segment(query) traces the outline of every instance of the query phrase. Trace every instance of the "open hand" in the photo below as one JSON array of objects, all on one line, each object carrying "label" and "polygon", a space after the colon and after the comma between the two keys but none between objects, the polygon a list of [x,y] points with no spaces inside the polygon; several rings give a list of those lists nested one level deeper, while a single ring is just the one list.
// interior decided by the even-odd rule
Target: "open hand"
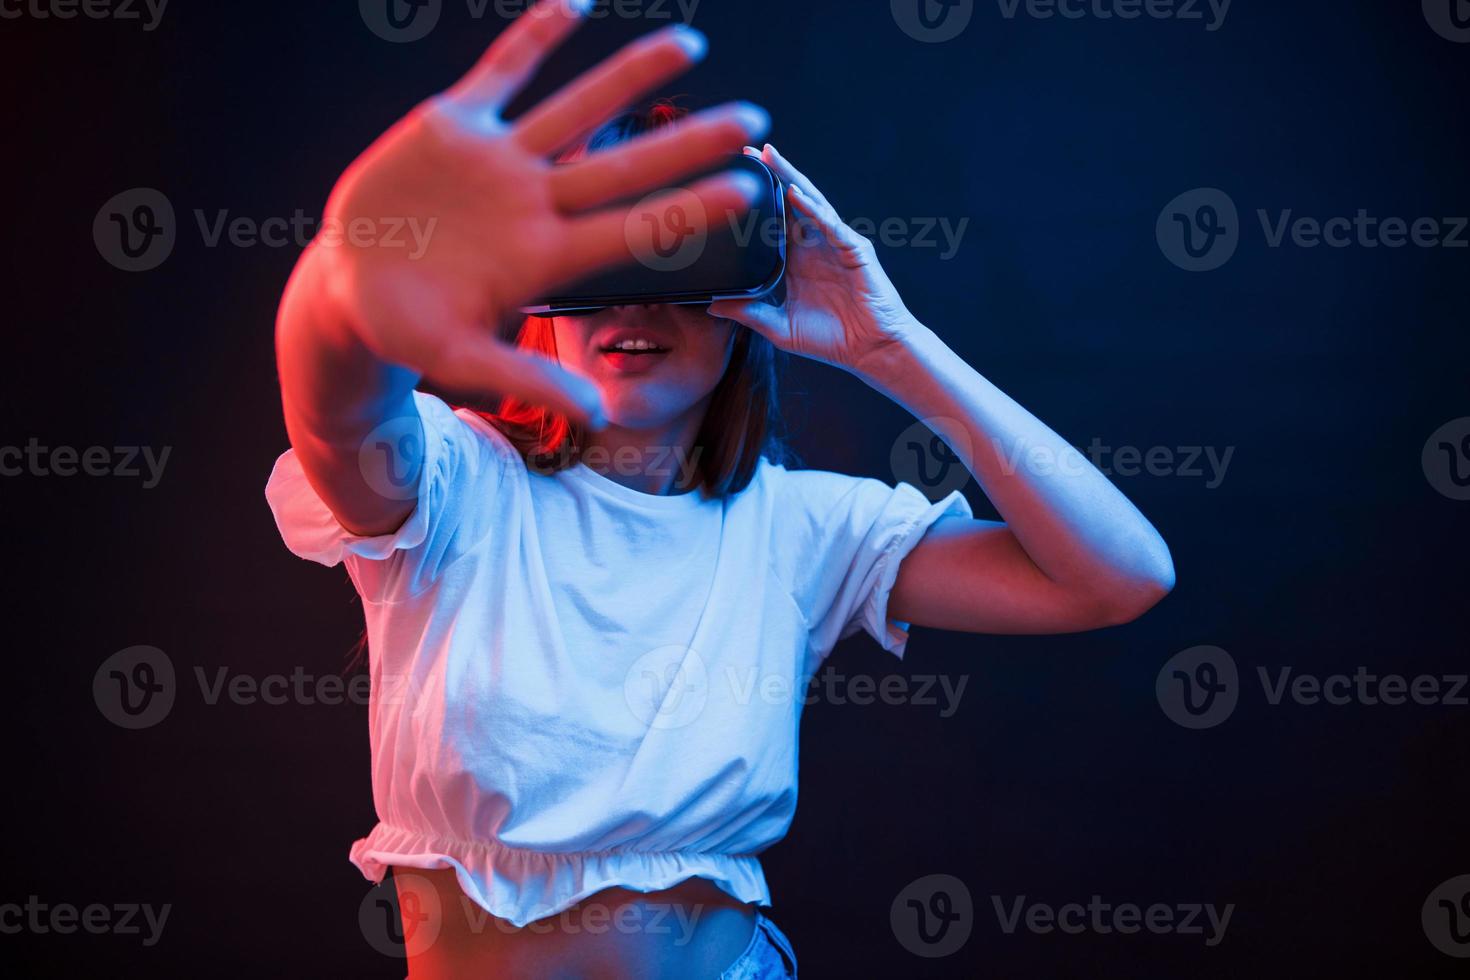
[{"label": "open hand", "polygon": [[[376,355],[457,391],[510,394],[587,422],[600,412],[596,387],[545,358],[519,351],[495,335],[522,304],[593,272],[633,258],[625,232],[630,209],[607,205],[708,167],[766,129],[766,114],[752,105],[737,103],[698,113],[670,127],[563,166],[549,160],[647,91],[686,71],[704,55],[705,41],[700,33],[678,25],[633,43],[508,124],[501,113],[549,54],[582,22],[589,0],[543,0],[504,31],[474,68],[449,90],[425,101],[383,135],[347,169],[331,195],[326,214],[343,228],[386,229],[414,220],[429,233],[422,254],[374,243],[348,243],[308,253],[330,302]],[[747,175],[721,175],[692,185],[711,217],[746,208],[756,191]],[[638,212],[659,214],[662,196],[644,201]]]}]

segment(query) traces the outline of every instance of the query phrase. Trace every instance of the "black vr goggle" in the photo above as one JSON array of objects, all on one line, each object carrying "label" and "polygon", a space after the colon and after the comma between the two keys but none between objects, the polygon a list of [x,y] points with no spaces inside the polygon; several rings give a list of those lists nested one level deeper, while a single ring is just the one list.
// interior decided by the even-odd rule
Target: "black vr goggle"
[{"label": "black vr goggle", "polygon": [[611,306],[659,304],[705,304],[724,299],[753,299],[772,296],[779,302],[786,261],[786,218],[784,189],[778,177],[760,160],[744,154],[709,171],[711,175],[738,169],[754,176],[760,188],[748,211],[741,214],[726,214],[711,222],[704,220],[704,208],[690,191],[676,191],[673,201],[659,214],[631,214],[625,229],[635,262],[589,277],[521,309],[532,316],[586,315]]}]

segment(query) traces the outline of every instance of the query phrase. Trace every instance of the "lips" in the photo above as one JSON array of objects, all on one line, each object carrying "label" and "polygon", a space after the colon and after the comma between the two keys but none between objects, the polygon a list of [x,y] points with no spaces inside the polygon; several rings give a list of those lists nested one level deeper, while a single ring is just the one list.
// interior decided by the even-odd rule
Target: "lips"
[{"label": "lips", "polygon": [[593,339],[594,345],[606,363],[620,373],[641,373],[650,370],[665,359],[671,351],[671,341],[656,331],[643,327],[618,327],[599,332]]},{"label": "lips", "polygon": [[672,347],[672,339],[667,332],[640,325],[641,326],[610,326],[597,331],[591,339],[594,346],[603,351],[618,349],[667,350]]},{"label": "lips", "polygon": [[602,352],[603,360],[616,371],[623,374],[638,374],[650,371],[668,357],[669,352],[665,350],[653,351],[637,351],[607,350]]}]

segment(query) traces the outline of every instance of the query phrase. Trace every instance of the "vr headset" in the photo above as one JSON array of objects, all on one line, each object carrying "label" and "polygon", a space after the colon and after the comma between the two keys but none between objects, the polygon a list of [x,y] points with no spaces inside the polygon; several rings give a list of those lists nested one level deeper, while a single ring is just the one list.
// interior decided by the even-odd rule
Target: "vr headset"
[{"label": "vr headset", "polygon": [[747,213],[721,215],[706,227],[703,207],[691,191],[679,191],[662,214],[633,214],[624,229],[636,262],[579,281],[522,309],[532,316],[586,315],[611,306],[658,304],[706,305],[717,300],[773,297],[780,302],[786,262],[786,216],[783,183],[761,160],[743,154],[707,172],[744,171],[757,179],[760,190]]}]

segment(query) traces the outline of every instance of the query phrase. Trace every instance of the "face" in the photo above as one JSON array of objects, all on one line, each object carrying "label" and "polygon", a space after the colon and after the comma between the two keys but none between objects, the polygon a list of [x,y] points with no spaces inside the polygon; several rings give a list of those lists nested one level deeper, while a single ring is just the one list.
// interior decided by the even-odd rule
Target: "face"
[{"label": "face", "polygon": [[588,316],[557,316],[552,320],[558,359],[563,366],[587,377],[599,385],[609,423],[625,428],[651,429],[675,423],[695,411],[702,411],[707,398],[723,376],[730,358],[735,324],[731,321],[711,316],[704,306],[648,305],[608,308]]}]

